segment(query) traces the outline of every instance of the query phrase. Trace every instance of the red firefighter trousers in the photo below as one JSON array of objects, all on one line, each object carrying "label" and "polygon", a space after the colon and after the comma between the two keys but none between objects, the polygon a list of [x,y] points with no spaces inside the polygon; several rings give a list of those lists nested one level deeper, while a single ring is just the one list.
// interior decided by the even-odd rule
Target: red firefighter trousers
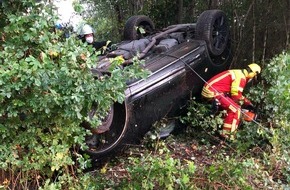
[{"label": "red firefighter trousers", "polygon": [[224,119],[224,123],[221,135],[225,137],[229,137],[234,138],[234,133],[237,129],[240,121],[240,106],[229,97],[224,95],[225,94],[219,94],[221,95],[216,95],[215,97],[220,103],[221,108],[227,111],[227,113]]}]

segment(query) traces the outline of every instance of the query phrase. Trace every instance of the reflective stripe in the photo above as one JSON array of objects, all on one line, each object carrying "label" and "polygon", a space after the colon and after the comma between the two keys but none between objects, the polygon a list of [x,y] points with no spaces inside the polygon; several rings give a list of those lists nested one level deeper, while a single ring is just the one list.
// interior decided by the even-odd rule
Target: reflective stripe
[{"label": "reflective stripe", "polygon": [[210,87],[215,83],[232,74],[228,72],[218,77],[210,82],[202,89],[202,93],[201,93],[203,97],[209,98],[213,98],[215,96],[219,94],[219,92],[214,91],[216,90],[211,90]]},{"label": "reflective stripe", "polygon": [[236,78],[235,75],[235,71],[233,70],[229,70],[229,71],[231,75],[232,80],[233,82]]},{"label": "reflective stripe", "polygon": [[215,93],[211,91],[207,88],[203,88],[202,93],[201,93],[203,97],[209,98],[213,98],[215,94],[213,94]]},{"label": "reflective stripe", "polygon": [[233,81],[231,87],[231,95],[235,96],[239,95],[239,92],[243,92],[243,87],[240,86],[242,80],[246,80],[245,76],[242,71],[243,70],[230,70],[229,72],[231,73],[232,79]]},{"label": "reflective stripe", "polygon": [[237,127],[236,123],[237,125],[237,120],[235,119],[233,119],[231,130],[231,132],[232,132],[236,131]]},{"label": "reflective stripe", "polygon": [[229,108],[232,112],[236,113],[237,111],[237,109],[232,105],[230,105]]},{"label": "reflective stripe", "polygon": [[241,111],[242,110],[238,109],[238,118],[242,117],[241,116]]},{"label": "reflective stripe", "polygon": [[235,138],[235,133],[238,127],[237,122],[238,122],[235,118],[231,124],[225,123],[224,122],[223,128],[221,134],[223,136],[230,139],[230,140],[234,140]]},{"label": "reflective stripe", "polygon": [[223,137],[228,138],[231,133],[231,132],[230,128],[225,128],[225,124],[221,132],[222,136],[225,136]]},{"label": "reflective stripe", "polygon": [[226,130],[231,131],[232,125],[230,124],[225,123],[223,126],[223,130]]}]

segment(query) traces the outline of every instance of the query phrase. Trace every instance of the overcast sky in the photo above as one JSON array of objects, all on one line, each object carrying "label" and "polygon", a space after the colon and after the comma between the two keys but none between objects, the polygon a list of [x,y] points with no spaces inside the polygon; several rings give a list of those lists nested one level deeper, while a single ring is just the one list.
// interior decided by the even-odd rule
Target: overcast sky
[{"label": "overcast sky", "polygon": [[54,0],[54,4],[58,7],[58,13],[60,17],[62,23],[66,23],[70,22],[72,23],[74,27],[82,20],[80,15],[76,15],[76,14],[73,8],[72,4],[73,0]]}]

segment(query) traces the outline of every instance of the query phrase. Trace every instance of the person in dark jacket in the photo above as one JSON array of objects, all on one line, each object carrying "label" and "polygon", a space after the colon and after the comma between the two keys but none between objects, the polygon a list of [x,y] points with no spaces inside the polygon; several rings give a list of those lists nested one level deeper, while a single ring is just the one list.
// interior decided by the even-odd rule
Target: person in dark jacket
[{"label": "person in dark jacket", "polygon": [[96,50],[96,51],[100,51],[102,55],[106,50],[106,49],[112,45],[111,41],[96,41],[95,38],[94,31],[92,27],[90,25],[86,24],[82,27],[80,34],[80,37],[82,41],[87,43],[93,46]]}]

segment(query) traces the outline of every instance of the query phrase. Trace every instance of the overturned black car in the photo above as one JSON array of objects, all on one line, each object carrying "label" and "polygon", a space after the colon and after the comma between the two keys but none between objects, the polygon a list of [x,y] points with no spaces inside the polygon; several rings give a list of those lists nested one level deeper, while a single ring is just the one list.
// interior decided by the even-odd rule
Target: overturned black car
[{"label": "overturned black car", "polygon": [[127,87],[125,94],[126,98],[123,104],[115,103],[111,108],[106,118],[102,125],[97,127],[91,126],[93,128],[98,128],[103,130],[92,130],[93,135],[87,138],[86,142],[90,149],[85,152],[95,159],[101,158],[119,150],[124,145],[140,139],[148,132],[153,123],[165,117],[170,117],[177,116],[186,105],[189,99],[193,96],[199,95],[204,82],[216,74],[229,68],[231,60],[230,38],[229,27],[225,13],[220,10],[207,10],[200,15],[196,23],[172,25],[156,33],[154,24],[149,17],[143,15],[130,17],[125,25],[124,34],[125,40],[117,45],[116,50],[107,52],[105,56],[102,56],[97,67],[93,72],[106,71],[109,63],[108,58],[122,55],[126,61],[125,65],[131,62],[133,57],[138,55],[139,59],[143,59],[145,62],[144,68],[149,70],[151,74],[145,79],[141,79],[132,81],[128,80]]}]

